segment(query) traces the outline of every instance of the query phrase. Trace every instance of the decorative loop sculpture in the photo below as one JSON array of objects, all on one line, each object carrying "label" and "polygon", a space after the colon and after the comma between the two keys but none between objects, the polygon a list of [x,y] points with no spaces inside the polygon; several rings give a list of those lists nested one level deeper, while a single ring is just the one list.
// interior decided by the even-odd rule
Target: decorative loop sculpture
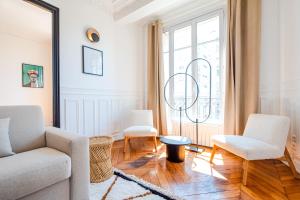
[{"label": "decorative loop sculpture", "polygon": [[[172,110],[179,111],[180,113],[180,137],[182,134],[182,111],[184,111],[187,119],[192,122],[196,124],[196,135],[197,145],[198,143],[198,125],[199,123],[203,123],[208,120],[211,114],[211,99],[212,92],[211,88],[212,80],[211,82],[212,74],[212,69],[210,64],[208,60],[201,58],[196,58],[191,61],[187,66],[184,73],[178,73],[171,75],[167,81],[166,82],[164,88],[164,98],[166,103]],[[197,80],[198,78],[193,77],[193,72],[195,72],[195,68],[196,68],[198,73],[196,73],[196,77],[197,76],[201,70],[201,68],[199,72],[198,67],[199,69],[198,61],[202,61],[208,65],[209,71],[209,83],[208,112],[204,119],[199,120],[198,112],[193,120],[188,111],[196,104],[197,106],[200,99],[199,96],[200,95],[201,87],[198,82]],[[178,106],[179,105],[173,105],[169,100],[168,102],[167,93],[168,86],[173,79],[174,82],[175,77],[181,76],[184,75],[184,102]],[[192,80],[191,81],[191,84],[195,84],[196,91],[194,91],[194,97],[190,103],[188,101],[188,79]],[[192,71],[192,74],[190,74],[190,71]],[[198,147],[197,150],[198,152]]]},{"label": "decorative loop sculpture", "polygon": [[[199,92],[199,88],[197,82],[193,76],[186,73],[176,73],[169,77],[169,78],[166,82],[164,88],[164,97],[166,102],[170,108],[177,111],[181,111],[186,110],[192,107],[197,101]],[[185,106],[182,110],[182,105],[181,107],[180,105],[177,109],[175,106],[171,105],[172,104],[168,101],[167,100],[166,93],[168,84],[170,83],[171,79],[173,79],[177,76],[179,76],[180,75],[185,75],[185,82],[187,79],[187,77],[190,77],[196,85],[197,90],[196,95],[197,93],[196,97],[191,104],[192,105],[187,105],[187,103],[188,102],[184,101],[184,105],[183,106]]]}]

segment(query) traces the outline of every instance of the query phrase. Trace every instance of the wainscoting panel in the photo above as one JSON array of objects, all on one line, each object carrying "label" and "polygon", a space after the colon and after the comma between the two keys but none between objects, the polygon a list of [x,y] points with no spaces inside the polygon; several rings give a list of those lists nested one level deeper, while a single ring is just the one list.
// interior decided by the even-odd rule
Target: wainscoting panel
[{"label": "wainscoting panel", "polygon": [[107,100],[103,99],[102,100],[98,100],[98,119],[99,123],[97,123],[98,127],[97,128],[98,133],[109,133],[112,128],[110,121],[112,115],[111,110],[111,102]]},{"label": "wainscoting panel", "polygon": [[84,99],[83,102],[83,129],[85,134],[88,135],[93,135],[95,132],[96,134],[96,121],[94,120],[98,119],[96,117],[96,104],[94,99]]},{"label": "wainscoting panel", "polygon": [[300,172],[300,92],[299,94],[300,88],[300,79],[295,79],[297,80],[292,80],[280,83],[281,87],[277,90],[261,90],[260,99],[260,112],[267,114],[277,114],[284,115],[289,117],[291,121],[290,131],[287,142],[287,146],[290,152],[298,171]]},{"label": "wainscoting panel", "polygon": [[63,117],[65,122],[64,123],[64,129],[73,132],[79,132],[79,101],[78,99],[74,99],[70,98],[68,99],[64,99],[64,107],[63,111],[65,114]]},{"label": "wainscoting panel", "polygon": [[70,88],[61,88],[61,128],[65,130],[83,135],[90,136],[113,134],[119,134],[128,124],[128,116],[131,110],[136,109],[143,109],[143,93],[135,93],[123,91],[106,91],[90,90]]},{"label": "wainscoting panel", "polygon": [[291,129],[288,141],[288,147],[290,150],[298,171],[299,173],[300,171],[300,122],[299,124],[300,116],[300,79],[291,79],[286,81],[282,82],[281,91],[282,96],[281,101],[281,113],[290,117],[291,119]]}]

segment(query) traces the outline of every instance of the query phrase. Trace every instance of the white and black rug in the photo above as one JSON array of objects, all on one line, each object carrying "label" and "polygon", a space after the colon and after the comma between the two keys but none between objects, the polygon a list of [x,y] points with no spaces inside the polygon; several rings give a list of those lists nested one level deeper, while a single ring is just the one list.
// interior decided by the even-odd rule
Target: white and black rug
[{"label": "white and black rug", "polygon": [[150,183],[144,181],[140,179],[135,176],[126,174],[119,170],[115,169],[114,174],[111,178],[101,183],[91,184],[90,193],[90,200],[149,200],[182,200],[182,198],[178,197],[163,189]]}]

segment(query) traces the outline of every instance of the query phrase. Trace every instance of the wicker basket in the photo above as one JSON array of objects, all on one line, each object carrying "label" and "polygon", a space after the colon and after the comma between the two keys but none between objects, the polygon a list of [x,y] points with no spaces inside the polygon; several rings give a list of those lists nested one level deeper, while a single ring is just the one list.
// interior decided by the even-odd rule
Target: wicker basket
[{"label": "wicker basket", "polygon": [[98,137],[91,137],[90,139],[90,143],[89,147],[90,151],[90,178],[92,183],[98,183],[108,179],[109,178],[113,175],[112,165],[111,160],[111,151],[113,139],[109,136],[100,136]]}]

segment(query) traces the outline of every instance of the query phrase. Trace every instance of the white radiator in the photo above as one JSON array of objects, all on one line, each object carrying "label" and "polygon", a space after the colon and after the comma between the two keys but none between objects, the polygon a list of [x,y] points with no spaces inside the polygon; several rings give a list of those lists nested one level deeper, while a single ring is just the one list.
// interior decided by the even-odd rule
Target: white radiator
[{"label": "white radiator", "polygon": [[[197,143],[196,130],[196,124],[189,122],[182,122],[182,136],[185,136],[191,138],[193,143],[205,146],[211,147],[212,145],[211,141],[211,137],[216,134],[222,134],[223,130],[223,125],[221,124],[198,124],[198,141]],[[172,121],[172,127],[169,133],[172,133],[169,135],[179,135],[180,131],[179,121]]]}]

